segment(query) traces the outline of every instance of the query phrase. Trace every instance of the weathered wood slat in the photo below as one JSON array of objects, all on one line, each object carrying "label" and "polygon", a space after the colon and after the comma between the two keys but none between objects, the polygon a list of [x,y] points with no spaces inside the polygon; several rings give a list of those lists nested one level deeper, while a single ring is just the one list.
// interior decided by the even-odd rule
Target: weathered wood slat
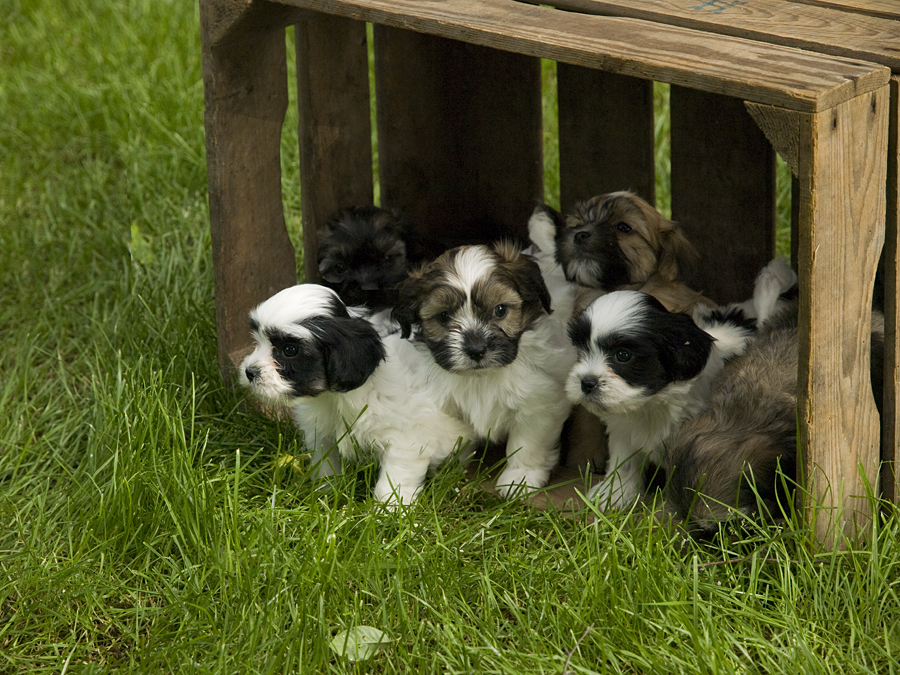
[{"label": "weathered wood slat", "polygon": [[879,450],[879,423],[869,380],[869,344],[872,289],[879,256],[884,242],[884,219],[889,91],[887,87],[815,115],[800,115],[800,221],[799,244],[800,306],[800,363],[798,409],[807,489],[812,498],[805,501],[806,516],[814,522],[818,541],[840,545],[843,535],[854,536],[864,530],[871,515],[864,482],[876,491]]},{"label": "weathered wood slat", "polygon": [[889,65],[896,73],[900,68],[900,25],[897,21],[824,7],[774,0],[753,0],[749,2],[737,2],[733,0],[555,0],[552,4],[561,9],[610,16],[627,17],[766,42]]},{"label": "weathered wood slat", "polygon": [[295,26],[297,64],[300,162],[305,280],[312,281],[319,279],[317,259],[317,233],[326,220],[341,208],[373,203],[372,144],[370,115],[368,58],[365,23],[345,18],[320,14],[312,14]]},{"label": "weathered wood slat", "polygon": [[204,0],[200,4],[203,33],[203,72],[206,107],[205,122],[212,252],[215,275],[215,292],[219,366],[227,380],[242,352],[251,342],[246,322],[247,313],[255,305],[279,290],[296,282],[295,253],[286,231],[282,205],[280,151],[281,132],[288,99],[285,43],[283,29],[260,35],[255,28],[248,34],[233,33],[227,43],[214,47],[209,43],[208,22],[211,3]]},{"label": "weathered wood slat", "polygon": [[205,26],[204,37],[209,47],[217,47],[235,39],[240,40],[244,39],[249,35],[264,35],[274,30],[283,28],[311,13],[279,3],[265,0],[217,0],[213,2],[202,0]]},{"label": "weathered wood slat", "polygon": [[804,112],[817,112],[887,84],[889,70],[843,57],[831,57],[780,46],[626,18],[578,15],[510,0],[448,0],[438,3],[424,3],[413,0],[282,0],[287,4],[435,35],[635,77],[660,81]]},{"label": "weathered wood slat", "polygon": [[885,497],[900,504],[900,482],[896,473],[900,468],[900,370],[900,333],[897,314],[900,295],[900,279],[897,274],[900,267],[900,184],[900,77],[893,77],[891,83],[891,107],[889,114],[887,177],[887,203],[886,232],[883,256],[885,313],[885,362],[882,459],[885,463],[882,475],[882,489]]},{"label": "weathered wood slat", "polygon": [[671,166],[672,218],[680,223],[689,239],[701,253],[701,262],[688,280],[691,286],[719,302],[741,301],[752,296],[754,278],[774,255],[775,231],[775,158],[772,147],[738,99],[672,86],[670,100],[671,122]]},{"label": "weathered wood slat", "polygon": [[900,19],[900,4],[895,0],[791,0],[799,3],[847,11],[851,11],[883,18],[896,19]]},{"label": "weathered wood slat", "polygon": [[775,150],[790,167],[793,175],[798,175],[799,150],[798,146],[799,134],[799,120],[795,114],[773,106],[745,102],[745,106],[751,116],[773,146]]},{"label": "weathered wood slat", "polygon": [[430,243],[441,249],[465,242],[488,241],[512,234],[526,238],[528,218],[543,192],[540,71],[539,59],[428,35],[381,26],[375,26],[375,55],[381,197],[383,206],[402,208]]},{"label": "weathered wood slat", "polygon": [[599,194],[625,189],[632,190],[651,203],[655,202],[653,82],[560,63],[557,68],[561,206],[565,212],[577,201]]}]

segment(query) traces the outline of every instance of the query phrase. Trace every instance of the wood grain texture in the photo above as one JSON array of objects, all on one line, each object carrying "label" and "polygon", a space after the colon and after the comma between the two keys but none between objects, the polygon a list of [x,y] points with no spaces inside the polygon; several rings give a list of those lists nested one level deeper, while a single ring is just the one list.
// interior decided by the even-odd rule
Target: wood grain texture
[{"label": "wood grain texture", "polygon": [[766,42],[889,65],[896,73],[900,67],[900,23],[894,20],[818,6],[799,4],[782,0],[753,0],[749,2],[737,2],[733,0],[556,0],[553,4],[560,9],[612,16],[627,17]]},{"label": "wood grain texture", "polygon": [[298,91],[300,162],[305,281],[319,280],[317,256],[317,233],[327,220],[341,208],[373,204],[372,148],[368,59],[365,23],[336,16],[313,14],[295,26]]},{"label": "wood grain texture", "polygon": [[242,40],[251,35],[263,36],[274,30],[282,29],[310,13],[304,10],[265,0],[201,0],[205,17],[204,24],[205,39],[211,47],[218,47],[226,44],[232,40]]},{"label": "wood grain texture", "polygon": [[295,253],[286,231],[281,196],[280,144],[282,125],[287,104],[286,55],[283,29],[278,28],[261,38],[256,30],[243,37],[235,33],[226,44],[214,48],[209,44],[208,21],[211,2],[200,2],[203,39],[203,74],[205,94],[205,118],[210,220],[214,271],[219,363],[226,380],[230,379],[233,364],[251,343],[245,317],[251,308],[279,290],[296,282]]},{"label": "wood grain texture", "polygon": [[900,267],[900,197],[900,78],[893,77],[890,84],[891,95],[889,115],[886,205],[886,231],[883,255],[885,334],[884,418],[882,422],[883,435],[882,442],[882,489],[885,497],[900,504],[900,486],[897,479],[897,470],[900,465],[900,368],[900,332],[898,328],[898,299],[900,295],[900,279],[897,274]]},{"label": "wood grain texture", "polygon": [[445,0],[436,3],[413,0],[282,0],[292,6],[326,12],[509,51],[687,87],[805,112],[822,111],[850,98],[887,84],[889,69],[845,58],[811,53],[796,49],[627,18],[580,15],[508,0]]},{"label": "wood grain texture", "polygon": [[539,59],[389,27],[375,26],[377,112],[379,143],[379,170],[382,206],[402,208],[429,244],[441,250],[460,243],[485,242],[509,235],[527,237],[527,222],[536,204],[542,200],[543,182],[540,71]]},{"label": "wood grain texture", "polygon": [[775,157],[771,146],[740,100],[674,86],[670,93],[672,218],[680,223],[687,237],[699,251],[701,260],[694,273],[685,279],[691,287],[720,302],[742,301],[752,296],[754,280],[759,272],[774,256],[775,230]]},{"label": "wood grain texture", "polygon": [[653,205],[655,198],[653,82],[566,64],[559,64],[557,69],[561,204],[564,213],[577,201],[596,195],[624,189],[632,190]]},{"label": "wood grain texture", "polygon": [[793,175],[798,175],[799,149],[798,145],[799,133],[799,119],[796,113],[772,106],[745,102],[746,109],[776,151],[788,165],[791,169]]},{"label": "wood grain texture", "polygon": [[876,268],[884,240],[884,221],[889,87],[883,88],[815,115],[802,115],[800,121],[800,226],[799,239],[800,315],[800,367],[798,393],[798,413],[808,500],[804,506],[807,518],[815,524],[816,538],[827,546],[843,546],[843,537],[864,534],[871,518],[870,505],[865,498],[867,487],[876,491],[879,454],[879,422],[870,383],[869,341],[872,292]]},{"label": "wood grain texture", "polygon": [[900,19],[900,4],[895,0],[791,0],[799,3],[835,9],[891,19]]}]

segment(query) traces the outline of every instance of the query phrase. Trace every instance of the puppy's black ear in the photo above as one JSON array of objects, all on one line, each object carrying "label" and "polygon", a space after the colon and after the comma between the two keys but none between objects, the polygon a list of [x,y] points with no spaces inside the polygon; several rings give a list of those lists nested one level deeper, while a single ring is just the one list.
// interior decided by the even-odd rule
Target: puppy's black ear
[{"label": "puppy's black ear", "polygon": [[534,260],[522,254],[518,246],[508,241],[501,241],[493,244],[492,248],[501,260],[501,267],[511,279],[521,295],[526,306],[536,307],[539,305],[548,314],[552,313],[551,298],[538,265]]},{"label": "puppy's black ear", "polygon": [[668,313],[667,317],[662,321],[657,334],[664,342],[662,353],[664,365],[671,380],[676,381],[688,380],[698,375],[706,364],[715,339],[696,325],[689,315],[676,313]]},{"label": "puppy's black ear", "polygon": [[421,308],[422,286],[424,282],[425,272],[424,267],[410,273],[409,277],[398,285],[398,300],[392,311],[392,318],[399,323],[401,330],[401,338],[410,338],[412,327],[420,322],[419,312]]},{"label": "puppy's black ear", "polygon": [[362,386],[385,357],[385,352],[381,339],[373,326],[363,318],[337,317],[322,322],[311,328],[322,346],[324,363],[330,391],[347,392]]}]

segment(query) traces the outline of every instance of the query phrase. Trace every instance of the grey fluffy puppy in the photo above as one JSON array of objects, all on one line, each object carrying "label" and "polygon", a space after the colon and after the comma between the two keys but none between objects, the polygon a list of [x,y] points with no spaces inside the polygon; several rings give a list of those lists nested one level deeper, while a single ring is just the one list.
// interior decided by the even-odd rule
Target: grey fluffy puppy
[{"label": "grey fluffy puppy", "polygon": [[[791,302],[767,321],[744,353],[726,366],[715,382],[708,409],[685,422],[665,444],[665,459],[667,471],[666,505],[676,516],[705,531],[717,530],[718,523],[743,516],[780,519],[792,499],[791,486],[796,479],[797,449],[796,400],[798,365],[797,303]],[[875,311],[872,321],[871,349],[873,393],[880,413],[882,397],[884,333],[883,316]],[[779,467],[787,480],[776,474]]]}]

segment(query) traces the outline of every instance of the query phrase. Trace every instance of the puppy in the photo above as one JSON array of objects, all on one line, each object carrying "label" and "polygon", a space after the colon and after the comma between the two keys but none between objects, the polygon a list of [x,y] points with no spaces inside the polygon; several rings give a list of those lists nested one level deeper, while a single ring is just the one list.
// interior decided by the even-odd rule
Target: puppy
[{"label": "puppy", "polygon": [[410,230],[409,225],[399,211],[391,211],[371,206],[358,206],[341,210],[327,221],[318,237],[318,263],[323,285],[336,291],[346,306],[366,306],[374,313],[394,305],[397,297],[396,287],[407,275],[411,263],[420,261],[425,254]]},{"label": "puppy", "polygon": [[600,294],[617,290],[640,290],[657,298],[671,312],[688,312],[700,303],[716,306],[713,302],[678,280],[699,260],[699,255],[676,223],[665,218],[647,202],[631,192],[621,191],[597,196],[577,203],[565,219],[548,206],[538,206],[529,224],[529,236],[541,253],[538,258],[543,270],[551,266],[547,258],[552,257],[559,266],[565,279],[579,287],[574,304],[575,315]]},{"label": "puppy", "polygon": [[419,491],[429,469],[437,466],[474,436],[471,426],[441,411],[425,385],[426,362],[412,345],[395,334],[382,338],[357,307],[349,311],[334,291],[316,284],[302,284],[281,291],[251,311],[249,318],[256,349],[241,363],[239,381],[256,397],[267,404],[290,406],[297,425],[312,451],[319,478],[340,473],[341,458],[356,459],[357,449],[371,449],[380,460],[380,473],[373,492],[377,501],[410,503]]},{"label": "puppy", "polygon": [[571,403],[583,406],[600,418],[607,426],[609,455],[604,480],[589,491],[588,498],[596,501],[601,509],[629,507],[643,492],[642,473],[646,460],[660,464],[663,442],[683,420],[699,411],[706,404],[712,379],[723,368],[726,361],[742,352],[754,331],[753,321],[736,308],[723,315],[711,317],[701,328],[686,314],[668,312],[654,296],[634,291],[618,291],[599,297],[570,325],[569,335],[578,352],[578,359],[567,380],[566,391]]},{"label": "puppy", "polygon": [[479,437],[506,442],[507,464],[496,483],[503,496],[544,486],[558,457],[560,431],[570,409],[564,390],[565,378],[575,359],[574,349],[566,337],[564,323],[551,316],[551,300],[538,265],[510,243],[498,243],[491,246],[477,245],[454,248],[415,271],[400,286],[400,299],[393,313],[405,337],[412,337],[414,346],[432,360],[427,379],[430,392],[444,409],[473,427]]},{"label": "puppy", "polygon": [[[788,303],[762,325],[757,338],[748,346],[745,353],[726,366],[715,382],[708,409],[687,420],[665,443],[667,475],[666,507],[680,518],[705,531],[715,531],[719,523],[735,518],[761,516],[778,520],[791,501],[797,466],[797,433],[796,402],[798,359],[797,304]],[[880,414],[882,406],[884,327],[882,314],[873,311],[871,338],[872,387]],[[784,477],[776,475],[779,467]]]},{"label": "puppy", "polygon": [[[576,204],[566,219],[546,204],[536,208],[528,223],[531,246],[528,252],[534,256],[540,266],[557,312],[567,316],[577,316],[597,297],[615,290],[640,290],[657,298],[671,312],[688,312],[704,307],[715,308],[715,303],[678,280],[678,276],[697,262],[699,255],[674,222],[666,219],[646,201],[629,192],[622,191],[598,196]],[[564,433],[565,465],[580,470],[603,467],[608,458],[606,431],[600,419],[576,405]]]}]

